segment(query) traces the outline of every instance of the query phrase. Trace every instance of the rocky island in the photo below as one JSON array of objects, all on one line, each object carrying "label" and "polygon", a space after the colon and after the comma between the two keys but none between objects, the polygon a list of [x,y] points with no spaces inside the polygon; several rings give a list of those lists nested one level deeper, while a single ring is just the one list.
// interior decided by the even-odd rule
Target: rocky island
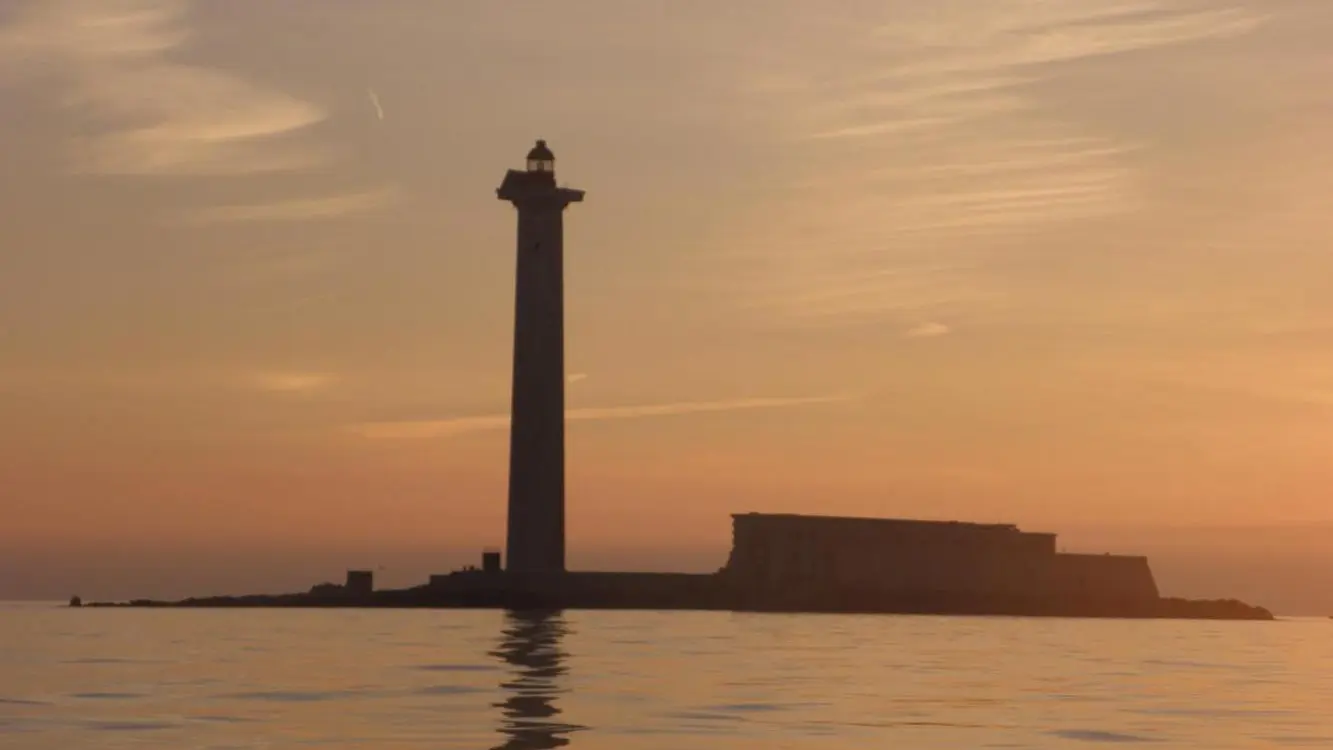
[{"label": "rocky island", "polygon": [[1054,534],[1024,532],[1011,525],[749,513],[733,516],[733,548],[725,566],[713,574],[591,572],[523,572],[502,570],[498,553],[485,554],[482,566],[435,576],[419,587],[375,591],[371,571],[349,571],[344,584],[321,583],[305,593],[191,598],[175,602],[137,600],[121,604],[94,603],[89,606],[182,607],[310,607],[717,610],[771,612],[869,613],[1249,620],[1272,620],[1269,610],[1234,600],[1195,600],[1161,597],[1146,557],[1057,553]]}]

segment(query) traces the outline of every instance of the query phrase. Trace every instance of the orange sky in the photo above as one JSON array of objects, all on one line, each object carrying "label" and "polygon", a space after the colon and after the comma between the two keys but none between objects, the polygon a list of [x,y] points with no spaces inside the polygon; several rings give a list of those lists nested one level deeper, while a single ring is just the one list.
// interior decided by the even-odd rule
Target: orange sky
[{"label": "orange sky", "polygon": [[1324,203],[1333,189],[1328,40],[1333,10],[1320,0],[967,0],[946,5],[852,0],[822,11],[802,2],[673,3],[660,9],[603,0],[536,6],[483,3],[210,3],[172,0],[0,1],[0,135],[7,147],[0,202],[0,546],[19,550],[0,586],[30,592],[28,567],[63,555],[72,581],[92,575],[102,554],[138,556],[179,574],[141,574],[145,591],[254,583],[216,572],[230,549],[261,556],[288,547],[338,569],[424,549],[402,576],[451,567],[502,537],[514,216],[492,191],[538,136],[551,141],[561,180],[589,192],[567,217],[571,563],[705,568],[721,564],[733,510],[795,511],[1015,521],[1032,528],[1243,526],[1333,521],[1326,488],[1333,485],[1333,226]]}]

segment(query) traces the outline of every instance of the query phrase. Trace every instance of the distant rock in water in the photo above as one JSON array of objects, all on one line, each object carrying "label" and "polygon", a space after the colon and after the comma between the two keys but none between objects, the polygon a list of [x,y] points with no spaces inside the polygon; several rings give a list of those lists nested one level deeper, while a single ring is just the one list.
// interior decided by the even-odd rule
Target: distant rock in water
[{"label": "distant rock in water", "polygon": [[77,596],[70,597],[69,603],[69,607],[82,607],[82,602],[81,597]]}]

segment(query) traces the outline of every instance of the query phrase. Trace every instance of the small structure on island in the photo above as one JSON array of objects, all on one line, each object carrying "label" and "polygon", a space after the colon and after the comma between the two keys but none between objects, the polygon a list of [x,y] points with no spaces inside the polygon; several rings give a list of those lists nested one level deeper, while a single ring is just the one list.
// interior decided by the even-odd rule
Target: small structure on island
[{"label": "small structure on island", "polygon": [[348,570],[346,574],[346,579],[344,587],[347,593],[357,595],[367,595],[373,592],[374,588],[374,576],[373,571],[367,570]]},{"label": "small structure on island", "polygon": [[488,549],[483,552],[482,559],[482,571],[486,573],[501,573],[503,569],[501,553],[497,550],[492,550]]}]

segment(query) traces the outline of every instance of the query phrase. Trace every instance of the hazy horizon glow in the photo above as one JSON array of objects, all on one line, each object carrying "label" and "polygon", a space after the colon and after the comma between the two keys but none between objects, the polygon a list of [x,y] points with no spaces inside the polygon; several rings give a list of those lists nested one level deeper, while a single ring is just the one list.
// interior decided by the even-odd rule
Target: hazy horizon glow
[{"label": "hazy horizon glow", "polygon": [[1327,88],[1333,7],[1319,0],[962,0],[948,5],[852,0],[823,12],[803,3],[672,4],[670,12],[603,0],[520,8],[481,2],[274,3],[173,0],[0,0],[0,126],[7,148],[0,258],[0,548],[29,550],[0,592],[46,590],[23,582],[25,561],[66,558],[70,582],[99,565],[92,552],[121,545],[180,570],[173,586],[227,577],[181,550],[365,549],[365,557],[392,556],[396,545],[466,551],[503,538],[514,218],[493,189],[538,136],[552,143],[560,180],[589,193],[567,216],[570,536],[576,566],[643,553],[646,567],[700,561],[727,544],[729,512],[765,510],[1013,521],[1029,527],[1247,527],[1332,522],[1333,224],[1322,202],[1333,186],[1333,113]]}]

